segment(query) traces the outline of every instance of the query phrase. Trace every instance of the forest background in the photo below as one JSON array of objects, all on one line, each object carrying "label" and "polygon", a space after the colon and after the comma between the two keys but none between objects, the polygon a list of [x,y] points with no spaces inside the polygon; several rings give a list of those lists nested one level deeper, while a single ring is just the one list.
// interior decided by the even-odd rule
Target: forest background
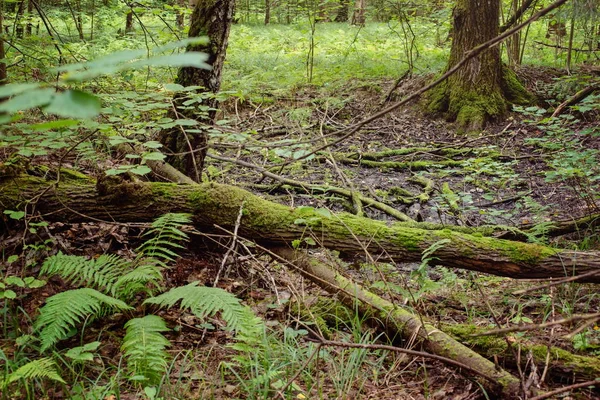
[{"label": "forest background", "polygon": [[355,1],[241,1],[155,2],[3,0],[0,4],[0,199],[2,208],[0,298],[2,322],[0,391],[2,398],[167,398],[459,398],[598,398],[600,336],[597,288],[600,263],[598,248],[598,56],[600,52],[599,5],[597,1]]}]

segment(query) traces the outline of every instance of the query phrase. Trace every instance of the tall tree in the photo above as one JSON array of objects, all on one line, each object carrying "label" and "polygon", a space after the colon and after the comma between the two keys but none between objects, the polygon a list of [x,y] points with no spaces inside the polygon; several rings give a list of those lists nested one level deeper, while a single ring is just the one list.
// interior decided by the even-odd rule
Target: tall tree
[{"label": "tall tree", "polygon": [[347,22],[349,18],[349,12],[348,12],[350,1],[348,0],[339,0],[339,3],[335,19],[333,20],[336,22]]},{"label": "tall tree", "polygon": [[[201,86],[200,92],[216,94],[220,90],[222,68],[224,63],[230,29],[234,13],[235,0],[199,0],[195,5],[191,18],[189,33],[189,37],[195,37],[208,36],[209,42],[204,44],[195,44],[188,46],[188,51],[205,52],[208,56],[207,63],[213,67],[209,70],[192,67],[184,67],[179,70],[176,82],[184,87],[193,86]],[[167,131],[161,133],[161,141],[166,149],[177,155],[169,157],[169,161],[178,169],[196,181],[200,183],[208,141],[208,135],[204,129],[198,129],[193,133],[180,129]],[[193,107],[184,107],[183,103],[187,98],[175,96],[174,101],[176,117],[182,116],[186,118],[195,119],[206,125],[214,124],[218,103],[215,96],[203,96],[202,107],[209,107],[208,113]]]},{"label": "tall tree", "polygon": [[5,59],[6,55],[5,51],[4,42],[3,16],[4,10],[4,1],[2,0],[0,2],[0,85],[5,84],[7,80],[7,65]]},{"label": "tall tree", "polygon": [[363,26],[365,23],[366,1],[367,0],[356,0],[355,2],[355,6],[352,18],[352,24],[355,25]]},{"label": "tall tree", "polygon": [[[481,129],[487,122],[504,114],[509,102],[522,104],[531,101],[531,97],[517,80],[516,75],[502,64],[499,47],[495,46],[470,60],[464,65],[430,96],[429,111],[444,113],[449,120],[453,120],[467,130]],[[468,51],[498,35],[499,25],[500,0],[457,0],[453,13],[453,38],[450,56],[447,69],[451,68],[461,60]]]}]

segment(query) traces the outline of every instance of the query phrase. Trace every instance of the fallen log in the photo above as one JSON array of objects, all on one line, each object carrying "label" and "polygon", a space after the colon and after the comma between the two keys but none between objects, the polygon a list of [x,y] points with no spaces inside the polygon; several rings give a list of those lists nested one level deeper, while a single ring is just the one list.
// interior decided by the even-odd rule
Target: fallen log
[{"label": "fallen log", "polygon": [[487,390],[505,399],[518,398],[520,391],[520,382],[517,378],[467,347],[463,345],[422,318],[366,290],[354,282],[338,273],[328,265],[297,251],[287,248],[281,248],[274,250],[276,254],[289,261],[304,275],[329,292],[336,295],[338,300],[351,310],[357,310],[365,320],[369,320],[383,327],[393,338],[400,337],[411,343],[417,343],[425,348],[429,352],[451,360],[469,368],[470,371],[486,378],[480,382]]},{"label": "fallen log", "polygon": [[[548,372],[550,377],[555,381],[579,382],[600,377],[600,364],[597,357],[575,354],[558,347],[532,343],[520,339],[518,344],[521,348],[523,354],[530,353],[541,371],[544,365],[549,364]],[[501,365],[515,367],[518,361],[514,358],[514,354],[508,348],[506,340],[501,337],[474,336],[486,332],[484,328],[466,324],[443,324],[442,329],[487,358],[497,359]]]},{"label": "fallen log", "polygon": [[[167,183],[132,182],[115,177],[106,177],[98,181],[72,170],[62,169],[60,182],[47,170],[27,173],[11,172],[0,174],[0,209],[5,210],[26,210],[30,216],[33,210],[49,221],[71,222],[95,220],[127,222],[149,221],[168,212],[191,212],[197,228],[204,231],[214,230],[217,225],[230,230],[235,226],[240,207],[244,207],[238,234],[268,247],[290,246],[293,241],[309,237],[320,246],[340,251],[344,256],[362,256],[366,250],[375,258],[400,262],[420,261],[422,252],[434,244],[444,243],[431,255],[437,258],[437,264],[519,279],[530,278],[559,278],[579,275],[600,269],[600,252],[556,249],[544,246],[461,233],[450,230],[427,230],[398,223],[386,223],[345,213],[335,214],[308,207],[292,208],[269,201],[237,187],[213,183],[194,185],[179,185]],[[600,282],[600,275],[588,275],[579,282]]]}]

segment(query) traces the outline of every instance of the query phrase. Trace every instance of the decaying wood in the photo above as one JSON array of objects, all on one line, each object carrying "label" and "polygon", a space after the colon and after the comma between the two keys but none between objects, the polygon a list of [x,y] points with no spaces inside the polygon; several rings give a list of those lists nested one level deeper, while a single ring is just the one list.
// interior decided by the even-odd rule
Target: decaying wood
[{"label": "decaying wood", "polygon": [[[600,269],[600,252],[556,249],[535,244],[517,242],[461,233],[450,230],[431,230],[419,229],[418,224],[388,223],[355,216],[346,213],[332,214],[311,208],[292,208],[268,201],[240,188],[221,184],[179,185],[167,183],[128,182],[115,178],[106,178],[97,182],[89,177],[64,169],[61,174],[62,181],[55,186],[56,177],[46,171],[40,172],[36,176],[19,173],[5,174],[0,177],[0,205],[3,210],[24,210],[39,212],[46,220],[81,221],[90,217],[107,221],[138,222],[149,221],[168,212],[190,212],[198,229],[206,231],[213,230],[216,225],[229,229],[234,227],[240,208],[244,204],[239,234],[267,247],[288,246],[294,241],[310,236],[320,246],[340,251],[343,256],[363,256],[366,250],[376,259],[403,263],[420,261],[422,253],[433,244],[442,244],[432,255],[440,265],[477,271],[519,279],[530,278],[560,278],[579,275]],[[587,275],[579,282],[600,282],[600,275]]]},{"label": "decaying wood", "polygon": [[564,112],[566,108],[576,104],[584,99],[593,93],[600,88],[600,83],[597,82],[581,90],[561,104],[556,108],[551,117],[556,117]]},{"label": "decaying wood", "polygon": [[288,248],[278,248],[275,252],[282,257],[291,262],[306,276],[329,292],[336,295],[338,300],[351,309],[356,310],[364,317],[384,327],[393,338],[400,337],[410,343],[417,343],[421,345],[429,352],[455,361],[468,366],[487,378],[481,382],[489,391],[497,392],[500,386],[501,398],[517,398],[519,391],[520,381],[506,371],[499,368],[492,362],[484,358],[417,316],[366,290],[354,282],[338,273],[331,267],[313,258],[308,257],[302,253]]},{"label": "decaying wood", "polygon": [[[600,376],[600,364],[596,357],[574,354],[559,347],[530,343],[525,340],[519,340],[522,354],[531,353],[533,361],[539,366],[543,366],[548,362],[550,366],[549,373],[553,380],[560,381],[579,381],[593,379]],[[508,350],[506,341],[500,337],[495,338],[482,336],[485,332],[485,328],[460,324],[444,324],[441,329],[455,337],[485,357],[494,357],[503,365],[510,367],[516,365],[517,360],[513,359],[515,354]],[[548,352],[550,355],[547,361]]]}]

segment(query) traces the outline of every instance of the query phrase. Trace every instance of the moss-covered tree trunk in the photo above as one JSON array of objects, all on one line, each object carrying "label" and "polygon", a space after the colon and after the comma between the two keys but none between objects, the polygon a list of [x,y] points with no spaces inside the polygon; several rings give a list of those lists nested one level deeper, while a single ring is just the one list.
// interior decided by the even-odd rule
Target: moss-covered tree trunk
[{"label": "moss-covered tree trunk", "polygon": [[[208,44],[196,44],[188,46],[188,51],[205,52],[208,56],[207,63],[213,67],[209,70],[192,67],[184,67],[179,70],[176,82],[184,87],[191,86],[201,86],[200,92],[216,93],[220,90],[221,74],[225,58],[230,28],[234,14],[235,0],[198,0],[193,11],[190,24],[189,37],[197,37],[208,36],[209,40]],[[208,136],[204,129],[199,129],[200,132],[191,133],[181,129],[162,132],[161,141],[167,150],[177,155],[169,158],[169,162],[179,170],[189,176],[197,182],[201,182],[201,176],[208,143]],[[217,101],[214,96],[208,96],[204,98],[202,105],[210,107],[208,112],[201,111],[196,107],[185,107],[183,103],[185,98],[175,96],[174,103],[176,109],[177,117],[195,119],[204,124],[209,125],[213,123],[216,113]]]},{"label": "moss-covered tree trunk", "polygon": [[[488,121],[501,116],[507,111],[508,102],[524,103],[530,100],[512,72],[502,66],[499,47],[496,46],[471,59],[454,74],[431,95],[429,107],[430,111],[444,113],[449,120],[455,121],[468,131],[481,129]],[[448,66],[448,70],[462,60],[468,51],[498,35],[500,4],[499,0],[457,0],[453,13],[453,38]]]},{"label": "moss-covered tree trunk", "polygon": [[[267,247],[290,246],[292,242],[308,237],[321,246],[339,251],[343,256],[356,257],[368,252],[376,258],[402,262],[420,261],[424,251],[434,244],[439,248],[432,254],[437,264],[516,278],[561,278],[567,276],[582,275],[580,282],[600,282],[600,274],[589,275],[600,270],[600,252],[586,252],[555,249],[544,246],[466,234],[448,230],[429,230],[421,228],[419,224],[387,223],[344,213],[328,216],[312,208],[292,208],[268,201],[239,188],[217,184],[186,185],[121,181],[117,178],[107,178],[97,183],[92,179],[68,170],[62,170],[60,183],[55,187],[56,179],[47,171],[41,171],[35,176],[12,172],[0,164],[0,214],[5,210],[25,210],[26,199],[36,199],[34,210],[49,220],[58,220],[63,222],[96,219],[111,221],[134,222],[149,221],[168,212],[187,212],[192,214],[197,228],[202,231],[213,230],[215,226],[231,230],[235,228],[242,207],[243,211],[238,234]],[[26,211],[31,212],[31,204]]]}]

